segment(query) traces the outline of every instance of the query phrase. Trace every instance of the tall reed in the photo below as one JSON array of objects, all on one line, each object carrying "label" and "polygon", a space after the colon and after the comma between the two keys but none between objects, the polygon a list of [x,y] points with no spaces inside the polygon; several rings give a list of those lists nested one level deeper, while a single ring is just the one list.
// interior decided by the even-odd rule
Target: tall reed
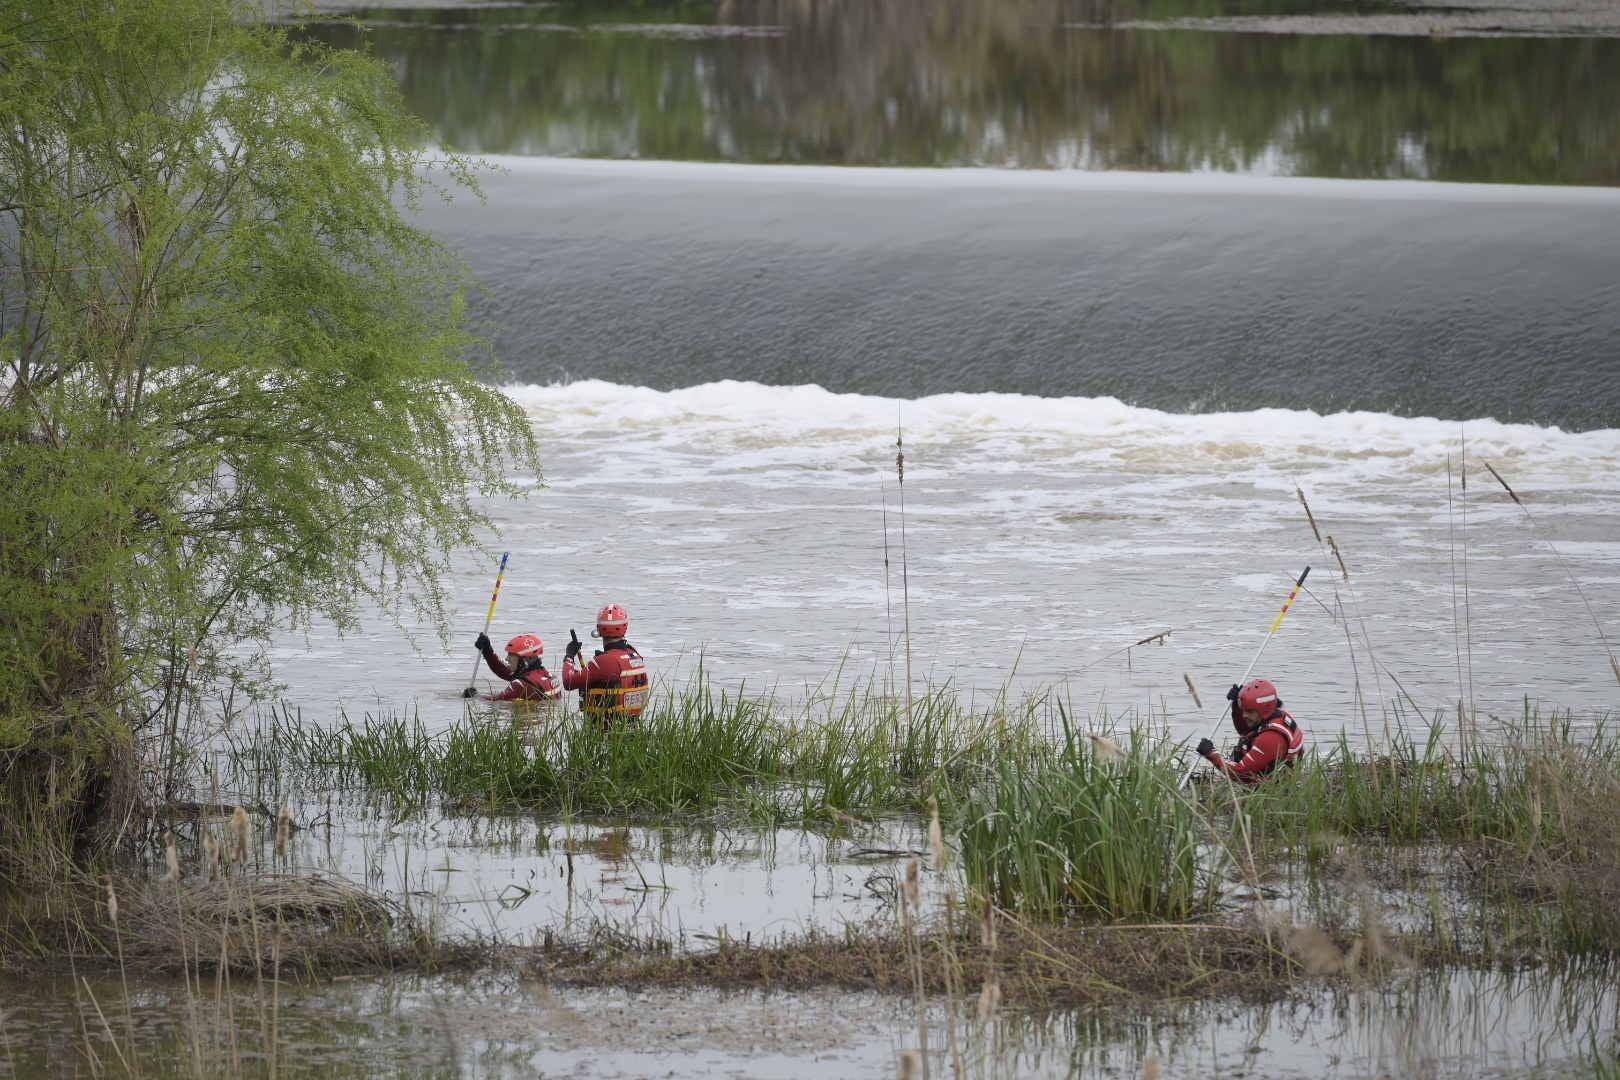
[{"label": "tall reed", "polygon": [[1215,894],[1220,858],[1205,845],[1206,831],[1193,804],[1178,792],[1179,769],[1168,744],[1133,738],[1128,753],[1098,752],[1099,744],[1077,739],[1067,724],[1060,752],[1019,764],[1007,763],[967,802],[961,834],[962,859],[970,888],[1003,909],[1052,918],[1068,915],[1102,919],[1158,918],[1180,920],[1208,907]]}]

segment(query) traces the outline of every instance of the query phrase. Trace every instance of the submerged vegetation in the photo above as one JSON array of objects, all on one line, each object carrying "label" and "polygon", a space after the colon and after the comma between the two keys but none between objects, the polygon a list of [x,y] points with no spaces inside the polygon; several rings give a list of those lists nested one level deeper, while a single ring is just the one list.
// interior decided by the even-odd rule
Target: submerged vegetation
[{"label": "submerged vegetation", "polygon": [[[1400,851],[1419,852],[1430,873],[1445,871],[1445,888],[1499,902],[1472,912],[1473,925],[1443,935],[1517,951],[1533,943],[1561,950],[1609,952],[1620,941],[1620,742],[1605,723],[1576,727],[1568,717],[1528,714],[1493,737],[1452,743],[1437,720],[1422,739],[1396,733],[1379,754],[1357,751],[1343,735],[1255,790],[1212,779],[1182,791],[1180,748],[1154,729],[1081,736],[1067,706],[1048,696],[973,712],[942,690],[915,699],[912,723],[894,699],[857,690],[813,716],[695,684],[656,703],[635,727],[607,732],[571,714],[540,726],[472,713],[446,731],[431,734],[417,718],[370,718],[325,729],[282,714],[233,752],[242,777],[265,777],[277,761],[280,787],[341,787],[387,798],[394,811],[511,812],[602,818],[706,818],[837,831],[895,814],[923,821],[935,805],[960,867],[963,896],[1044,923],[1207,920],[1229,917],[1232,882],[1255,886],[1278,866],[1298,867],[1309,881],[1342,872],[1347,857],[1374,875]],[[1510,913],[1524,934],[1505,937],[1489,920]]]}]

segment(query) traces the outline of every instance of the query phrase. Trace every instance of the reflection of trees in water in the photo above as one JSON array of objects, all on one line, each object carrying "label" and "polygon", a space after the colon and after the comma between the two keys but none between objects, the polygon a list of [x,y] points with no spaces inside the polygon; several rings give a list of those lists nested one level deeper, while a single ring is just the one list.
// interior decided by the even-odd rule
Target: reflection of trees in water
[{"label": "reflection of trees in water", "polygon": [[[429,32],[384,26],[369,33],[376,51],[398,64],[407,98],[455,144],[470,150],[810,163],[937,165],[975,164],[1180,170],[1210,168],[1338,176],[1411,176],[1443,179],[1620,183],[1620,39],[1446,39],[1110,31],[1067,27],[1137,16],[1157,0],[895,0],[880,4],[806,0],[722,0],[715,6],[563,10],[576,29]],[[759,36],[665,36],[589,29],[612,21],[646,23],[654,14],[665,20],[782,28]],[[1284,9],[1287,0],[1250,0],[1248,8]]]}]

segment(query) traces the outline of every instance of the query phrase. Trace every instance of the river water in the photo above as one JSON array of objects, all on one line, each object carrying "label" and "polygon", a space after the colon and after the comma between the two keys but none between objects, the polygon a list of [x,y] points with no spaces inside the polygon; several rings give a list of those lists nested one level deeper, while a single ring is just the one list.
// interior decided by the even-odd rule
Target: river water
[{"label": "river water", "polygon": [[[1302,568],[1313,572],[1258,666],[1312,731],[1384,732],[1385,723],[1469,705],[1505,719],[1532,707],[1611,713],[1620,695],[1604,646],[1620,635],[1620,309],[1617,299],[1620,192],[1211,176],[817,169],[514,159],[487,180],[487,201],[430,208],[423,219],[481,272],[510,393],[533,417],[546,469],[525,500],[487,505],[511,556],[493,633],[539,632],[550,655],[608,599],[630,607],[633,640],[668,684],[702,663],[710,678],[798,699],[836,679],[903,684],[908,635],[914,684],[948,684],[974,700],[1059,686],[1081,714],[1167,721],[1177,736],[1207,727],[1213,701],[1247,666]],[[326,631],[278,643],[274,661],[293,701],[328,716],[336,696],[349,710],[419,707],[433,726],[457,718],[496,564],[494,550],[457,562],[455,636],[389,668],[333,663],[334,656],[389,649],[398,636],[378,619],[345,641]],[[906,455],[903,493],[895,467],[897,435]],[[1163,646],[1127,647],[1169,629]],[[1514,504],[1486,464],[1523,498]],[[1314,272],[1336,287],[1304,287]]]},{"label": "river water", "polygon": [[[1507,723],[1529,710],[1569,709],[1588,722],[1620,709],[1620,116],[1620,41],[1553,21],[1558,38],[1213,33],[1137,26],[1140,19],[1306,15],[1335,5],[1247,0],[895,3],[412,3],[308,32],[339,44],[367,38],[437,139],[489,156],[485,198],[423,208],[420,221],[463,254],[486,286],[473,308],[494,344],[505,389],[533,419],[545,466],[524,499],[483,505],[501,531],[454,561],[449,640],[369,614],[346,635],[324,624],[271,642],[276,694],[311,717],[416,710],[435,729],[458,720],[499,551],[512,554],[491,634],[541,633],[550,659],[605,600],[631,608],[631,635],[666,690],[694,675],[799,704],[861,684],[933,686],[987,708],[1002,694],[1061,694],[1092,726],[1149,721],[1190,739],[1218,718],[1222,690],[1255,658],[1311,733],[1379,746],[1394,727],[1466,706]],[[449,932],[528,938],[603,924],[696,946],[882,916],[917,826],[889,823],[865,838],[517,818],[379,816],[303,791],[292,865],[342,875],[402,898]],[[862,995],[562,990],[507,976],[359,980],[274,991],[271,1043],[286,1074],[887,1075],[918,1033],[910,1002]],[[1002,1017],[971,1035],[972,1075],[1141,1076],[1150,1056],[1171,1076],[1560,1075],[1617,1046],[1613,974],[1460,971],[1308,992],[1272,1005]],[[266,989],[180,986],[133,973],[134,986],[50,977],[0,985],[1,1076],[95,1071],[124,1051],[186,1073],[254,1068]],[[1307,587],[1267,645],[1267,630],[1305,565]],[[926,1018],[937,1051],[945,1018],[937,1002]],[[1361,4],[1358,11],[1410,16],[1403,4]]]},{"label": "river water", "polygon": [[[1620,706],[1620,540],[1620,41],[1581,3],[1540,4],[1541,36],[1442,12],[1416,37],[1355,18],[1411,19],[1411,7],[1217,0],[1062,0],[855,7],[808,0],[717,4],[411,3],[302,31],[335,44],[364,43],[386,61],[436,139],[486,156],[485,199],[425,206],[419,220],[462,253],[487,288],[472,300],[512,396],[532,415],[545,463],[526,500],[487,505],[502,533],[456,561],[451,639],[418,632],[412,656],[380,616],[343,638],[327,627],[276,641],[272,657],[287,700],[316,714],[417,708],[434,728],[458,719],[499,550],[512,552],[492,635],[539,632],[550,656],[609,599],[631,608],[632,638],[667,688],[693,673],[797,702],[860,682],[950,688],[974,703],[1053,689],[1095,724],[1152,720],[1185,737],[1208,727],[1224,688],[1247,668],[1301,569],[1312,576],[1257,667],[1313,732],[1381,741],[1389,727],[1466,706],[1506,721],[1535,708],[1598,717]],[[1143,20],[1265,17],[1314,20],[1304,33],[1206,33]]]}]

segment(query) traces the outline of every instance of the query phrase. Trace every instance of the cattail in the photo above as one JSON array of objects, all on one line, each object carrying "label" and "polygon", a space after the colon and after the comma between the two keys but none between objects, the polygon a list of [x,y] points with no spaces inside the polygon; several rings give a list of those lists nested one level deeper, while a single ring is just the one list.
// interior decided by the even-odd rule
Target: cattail
[{"label": "cattail", "polygon": [[215,877],[219,868],[219,844],[212,829],[205,831],[203,843],[206,879],[212,881]]},{"label": "cattail", "polygon": [[105,880],[106,894],[106,903],[109,920],[116,926],[118,922],[118,902],[112,878],[109,874]]},{"label": "cattail", "polygon": [[275,852],[278,857],[285,858],[287,854],[292,828],[292,819],[288,807],[284,804],[278,815],[276,829]]},{"label": "cattail", "polygon": [[897,1062],[899,1080],[918,1080],[922,1075],[922,1059],[920,1054],[914,1050],[900,1051]]},{"label": "cattail", "polygon": [[1195,707],[1202,711],[1202,705],[1200,697],[1192,680],[1190,674],[1184,673],[1184,681],[1195,703]]},{"label": "cattail", "polygon": [[1158,1056],[1150,1055],[1143,1060],[1142,1080],[1159,1080],[1160,1076],[1160,1062]]},{"label": "cattail", "polygon": [[945,866],[946,852],[942,836],[937,797],[930,797],[931,815],[928,831],[928,839],[936,870]]},{"label": "cattail", "polygon": [[1484,465],[1490,473],[1499,483],[1514,502],[1522,507],[1524,505],[1519,497],[1488,461]]},{"label": "cattail", "polygon": [[1001,991],[998,981],[993,974],[986,976],[978,999],[977,1014],[981,1022],[988,1021],[995,1015],[1001,1000]]},{"label": "cattail", "polygon": [[244,807],[236,806],[229,825],[230,842],[229,858],[232,863],[247,862],[250,830],[248,815]]},{"label": "cattail", "polygon": [[906,865],[903,889],[905,899],[914,912],[920,909],[920,865],[918,859],[910,859]]},{"label": "cattail", "polygon": [[1315,520],[1302,489],[1296,486],[1296,493],[1303,508],[1306,514],[1308,522],[1318,543],[1321,544],[1323,539],[1320,531]]},{"label": "cattail", "polygon": [[1349,581],[1349,574],[1339,549],[1333,537],[1330,534],[1326,539],[1329,546],[1338,564],[1345,581]]},{"label": "cattail", "polygon": [[1114,761],[1121,760],[1124,756],[1122,749],[1114,739],[1104,736],[1087,733],[1087,737],[1091,742],[1094,755],[1096,759],[1106,761]]},{"label": "cattail", "polygon": [[980,921],[981,946],[988,950],[994,951],[997,944],[997,935],[993,904],[986,900],[981,914]]},{"label": "cattail", "polygon": [[166,872],[162,880],[166,882],[174,882],[180,879],[180,869],[175,839],[172,831],[164,831],[164,853],[166,868]]}]

